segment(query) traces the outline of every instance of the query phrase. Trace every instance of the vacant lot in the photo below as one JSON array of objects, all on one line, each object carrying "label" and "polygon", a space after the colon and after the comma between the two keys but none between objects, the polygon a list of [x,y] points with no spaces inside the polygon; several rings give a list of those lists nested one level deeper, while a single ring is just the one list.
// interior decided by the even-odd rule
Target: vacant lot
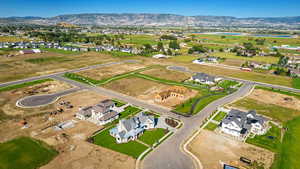
[{"label": "vacant lot", "polygon": [[236,54],[234,53],[218,52],[214,53],[211,54],[214,56],[221,57],[223,58],[234,59],[246,61],[254,61],[264,63],[268,63],[273,64],[278,63],[279,58],[278,57],[266,56],[260,56],[248,57],[236,56]]},{"label": "vacant lot", "polygon": [[238,67],[242,65],[242,64],[246,62],[244,60],[234,59],[228,59],[230,58],[227,59],[223,62],[221,63],[223,64],[231,66],[238,66]]},{"label": "vacant lot", "polygon": [[144,68],[144,65],[140,64],[118,64],[116,65],[115,65],[103,68],[103,67],[79,72],[78,74],[92,79],[99,80],[105,79],[116,75],[121,74],[139,69]]},{"label": "vacant lot", "polygon": [[0,168],[3,169],[20,169],[18,168],[27,169],[35,169],[40,167],[41,166],[46,164],[54,158],[57,154],[57,152],[53,149],[44,143],[43,142],[26,137],[21,137],[16,139],[3,143],[0,144]]},{"label": "vacant lot", "polygon": [[271,166],[274,156],[272,152],[241,142],[233,140],[228,138],[214,133],[214,132],[203,130],[192,142],[189,146],[189,150],[191,150],[198,158],[201,162],[204,168],[213,169],[223,169],[223,167],[220,163],[220,161],[225,163],[234,165],[238,167],[245,167],[244,164],[240,163],[239,160],[240,157],[245,157],[251,160],[264,163],[265,168],[269,168]]},{"label": "vacant lot", "polygon": [[159,67],[161,68],[156,68],[144,71],[145,72],[141,72],[144,74],[156,77],[162,79],[170,80],[174,81],[181,82],[190,78],[191,76],[191,74],[185,73],[180,72],[166,69],[166,67]]},{"label": "vacant lot", "polygon": [[113,61],[118,61],[122,59],[115,57],[114,58],[108,55],[94,52],[83,53],[67,54],[58,53],[52,52],[45,52],[47,53],[31,54],[25,55],[21,55],[10,58],[0,57],[1,64],[6,65],[5,68],[0,67],[0,82],[12,81],[13,80],[40,75],[48,74],[67,70],[86,66],[96,64]]}]

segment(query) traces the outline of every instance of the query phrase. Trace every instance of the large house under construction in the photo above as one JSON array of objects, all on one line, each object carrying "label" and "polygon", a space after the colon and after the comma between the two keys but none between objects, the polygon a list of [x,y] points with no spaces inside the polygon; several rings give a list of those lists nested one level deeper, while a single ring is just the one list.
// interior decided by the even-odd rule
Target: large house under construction
[{"label": "large house under construction", "polygon": [[159,102],[163,102],[172,97],[179,98],[179,99],[183,99],[185,96],[185,95],[188,91],[188,89],[184,87],[178,86],[174,86],[169,88],[168,89],[163,91],[159,93],[155,96],[155,101]]}]

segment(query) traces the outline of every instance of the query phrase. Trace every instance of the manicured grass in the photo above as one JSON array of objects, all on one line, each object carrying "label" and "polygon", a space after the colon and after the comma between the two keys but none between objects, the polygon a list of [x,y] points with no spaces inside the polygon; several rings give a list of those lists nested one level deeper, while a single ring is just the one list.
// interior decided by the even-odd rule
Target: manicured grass
[{"label": "manicured grass", "polygon": [[198,102],[198,103],[195,107],[193,111],[193,114],[197,114],[199,112],[209,104],[214,101],[219,99],[227,95],[228,94],[222,94],[220,95],[214,95],[206,97],[200,100],[200,102]]},{"label": "manicured grass", "polygon": [[278,152],[280,148],[281,140],[281,129],[275,125],[271,123],[270,124],[271,127],[266,134],[262,135],[257,135],[253,138],[247,138],[246,142],[250,144],[252,144],[260,147],[265,148],[269,150],[274,152]]},{"label": "manicured grass", "polygon": [[192,106],[201,96],[201,94],[198,94],[197,96],[188,100],[181,104],[176,106],[174,110],[176,112],[182,114],[189,114],[191,111]]},{"label": "manicured grass", "polygon": [[42,80],[37,80],[23,83],[14,85],[6,86],[7,87],[2,87],[0,88],[0,92],[12,90],[25,87],[31,86],[37,84],[43,83],[49,81],[53,81],[53,79],[40,79]]},{"label": "manicured grass", "polygon": [[255,110],[260,114],[265,115],[271,118],[280,122],[286,122],[300,115],[300,112],[296,110],[291,109],[279,106],[280,105],[270,104],[265,104],[249,98],[245,98],[245,99],[240,100],[232,104],[234,107],[238,107],[249,110]]},{"label": "manicured grass", "polygon": [[127,106],[129,107],[126,107],[124,111],[120,113],[120,118],[118,119],[128,118],[129,116],[133,116],[142,111],[142,110],[136,107],[132,106]]},{"label": "manicured grass", "polygon": [[65,77],[70,79],[73,80],[80,82],[85,83],[90,85],[91,84],[95,85],[99,83],[100,83],[100,81],[86,77],[83,76],[75,73],[65,73],[64,76]]},{"label": "manicured grass", "polygon": [[117,144],[117,143],[114,137],[113,137],[109,134],[109,130],[112,128],[107,128],[109,129],[106,129],[100,133],[93,137],[94,144],[99,145],[103,147],[108,148],[115,151],[125,154],[137,159],[140,154],[145,151],[148,147],[135,141],[131,141],[127,143]]},{"label": "manicured grass", "polygon": [[58,153],[53,149],[44,143],[40,141],[32,139],[28,137],[20,137],[1,144],[0,145],[0,169],[35,169],[41,167],[41,166],[46,164],[54,158]]},{"label": "manicured grass", "polygon": [[210,122],[203,128],[205,129],[213,131],[218,127],[218,125],[214,123]]},{"label": "manicured grass", "polygon": [[213,119],[214,120],[220,122],[226,117],[227,113],[225,112],[220,111]]},{"label": "manicured grass", "polygon": [[114,101],[116,105],[116,107],[121,107],[125,105],[126,103],[120,101],[115,99],[113,99],[113,103]]},{"label": "manicured grass", "polygon": [[299,161],[300,153],[300,117],[298,117],[288,122],[285,126],[287,129],[284,136],[280,150],[280,152],[276,157],[272,167],[270,168],[275,169],[300,169],[300,159]]},{"label": "manicured grass", "polygon": [[293,78],[293,80],[292,84],[293,88],[300,89],[300,78],[299,77],[297,78]]},{"label": "manicured grass", "polygon": [[146,115],[151,115],[155,117],[155,118],[159,118],[161,116],[159,114],[147,111],[148,112],[142,112]]},{"label": "manicured grass", "polygon": [[155,128],[157,129],[150,130],[146,130],[143,134],[143,135],[138,138],[141,141],[149,145],[153,145],[154,143],[158,142],[159,139],[163,137],[166,133],[165,129],[159,128]]},{"label": "manicured grass", "polygon": [[229,80],[225,80],[221,81],[218,85],[219,86],[223,88],[223,89],[227,89],[234,86],[238,84],[238,82]]},{"label": "manicured grass", "polygon": [[25,62],[27,62],[35,64],[49,63],[50,61],[51,63],[58,62],[63,62],[72,61],[73,59],[62,57],[39,57],[41,58],[36,58],[26,59]]}]

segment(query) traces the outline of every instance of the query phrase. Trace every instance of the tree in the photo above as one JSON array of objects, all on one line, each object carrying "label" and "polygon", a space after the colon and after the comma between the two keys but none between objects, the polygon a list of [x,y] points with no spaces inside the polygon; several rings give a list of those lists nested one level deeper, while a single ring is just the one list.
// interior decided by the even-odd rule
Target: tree
[{"label": "tree", "polygon": [[162,42],[158,42],[157,46],[157,50],[160,51],[164,52],[164,47]]},{"label": "tree", "polygon": [[176,49],[180,49],[180,46],[176,40],[172,40],[174,41],[170,41],[169,46],[169,48],[171,48],[175,50]]},{"label": "tree", "polygon": [[195,52],[202,53],[208,52],[206,51],[208,50],[201,45],[196,45],[194,46],[188,50],[188,53],[191,54]]},{"label": "tree", "polygon": [[167,52],[168,55],[172,55],[172,53],[171,49],[168,49]]}]

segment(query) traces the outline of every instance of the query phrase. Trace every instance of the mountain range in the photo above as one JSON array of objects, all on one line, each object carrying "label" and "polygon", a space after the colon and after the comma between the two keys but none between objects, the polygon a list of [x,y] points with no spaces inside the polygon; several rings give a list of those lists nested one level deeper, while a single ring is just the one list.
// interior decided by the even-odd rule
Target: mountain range
[{"label": "mountain range", "polygon": [[53,25],[57,24],[61,22],[65,22],[70,24],[81,25],[113,26],[192,26],[231,27],[235,26],[238,27],[265,27],[288,28],[300,28],[300,16],[290,17],[258,17],[240,18],[228,16],[187,16],[172,14],[166,14],[132,13],[125,13],[121,14],[113,13],[110,14],[106,13],[89,13],[87,14],[74,14],[60,15],[58,16],[45,18],[41,17],[12,17],[0,18],[0,24],[34,24],[49,25]]}]

